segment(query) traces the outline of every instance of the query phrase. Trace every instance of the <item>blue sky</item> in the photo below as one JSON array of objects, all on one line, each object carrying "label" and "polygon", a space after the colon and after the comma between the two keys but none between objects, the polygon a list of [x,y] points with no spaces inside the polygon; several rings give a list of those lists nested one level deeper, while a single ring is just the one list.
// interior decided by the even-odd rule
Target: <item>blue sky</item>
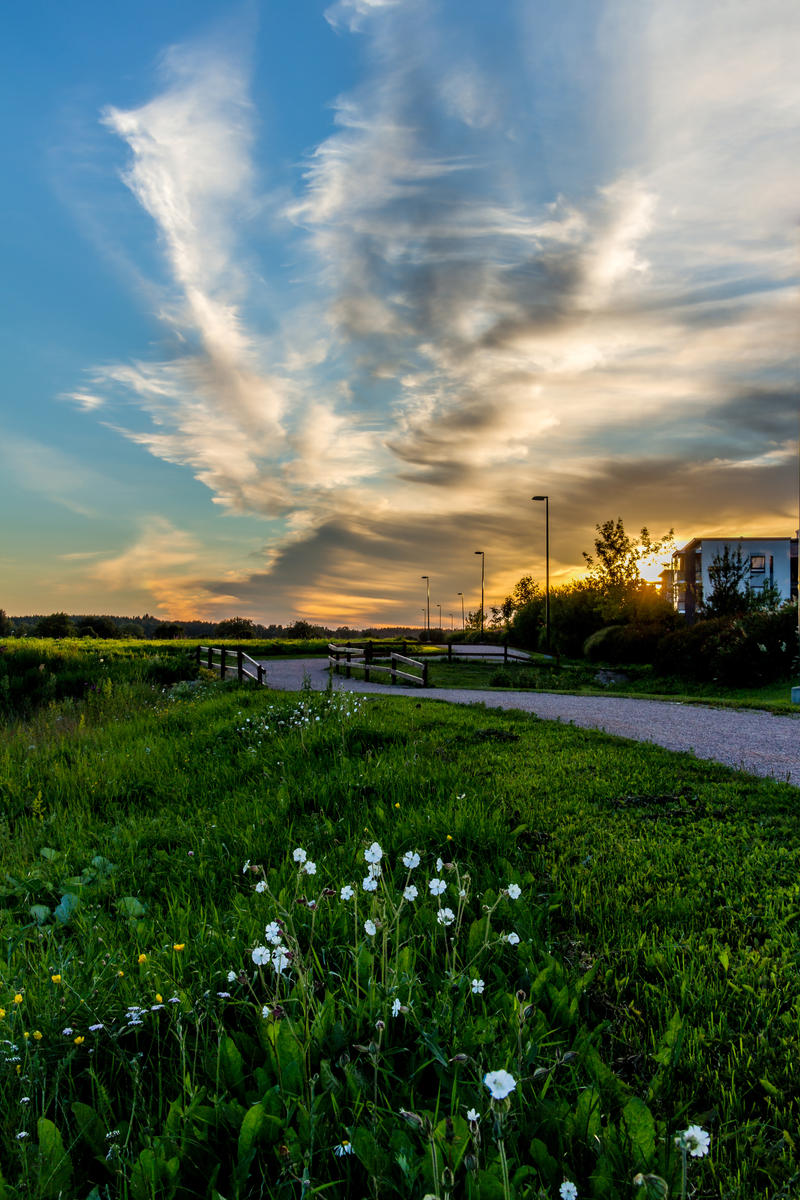
[{"label": "blue sky", "polygon": [[5,14],[0,77],[4,118],[0,444],[1,606],[13,614],[57,610],[388,624],[420,621],[425,572],[445,615],[479,603],[478,548],[486,552],[487,601],[498,602],[522,573],[543,574],[543,513],[532,494],[550,495],[552,572],[556,582],[577,572],[598,521],[622,515],[629,529],[675,530],[678,542],[700,533],[791,535],[796,527],[800,17],[790,0],[518,2],[398,0],[153,4],[43,3]]}]

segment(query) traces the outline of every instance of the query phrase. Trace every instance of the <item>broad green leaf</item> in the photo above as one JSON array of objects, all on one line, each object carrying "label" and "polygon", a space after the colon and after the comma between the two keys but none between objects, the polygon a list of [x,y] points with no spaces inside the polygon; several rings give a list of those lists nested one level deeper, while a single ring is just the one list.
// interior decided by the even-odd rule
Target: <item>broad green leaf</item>
[{"label": "broad green leaf", "polygon": [[92,1107],[79,1101],[73,1101],[71,1107],[80,1135],[87,1143],[96,1155],[104,1157],[107,1149],[105,1138],[105,1126],[98,1114]]},{"label": "broad green leaf", "polygon": [[29,912],[32,918],[40,925],[46,922],[51,915],[51,911],[48,906],[41,904],[37,904],[30,907]]},{"label": "broad green leaf", "polygon": [[65,1151],[61,1134],[53,1122],[45,1118],[39,1118],[37,1126],[39,1165],[39,1194],[47,1200],[56,1200],[60,1193],[67,1193],[72,1173],[72,1166],[69,1156]]},{"label": "broad green leaf", "polygon": [[575,1120],[575,1127],[577,1135],[587,1143],[591,1143],[594,1137],[600,1135],[601,1129],[601,1099],[599,1091],[593,1087],[588,1087],[581,1092],[576,1109]]},{"label": "broad green leaf", "polygon": [[80,905],[80,901],[78,896],[71,892],[66,892],[62,897],[60,902],[54,911],[55,918],[62,924],[66,924],[71,918]]},{"label": "broad green leaf", "polygon": [[244,1082],[243,1058],[235,1043],[231,1037],[225,1035],[221,1040],[219,1054],[223,1077],[227,1086],[235,1090],[242,1089]]},{"label": "broad green leaf", "polygon": [[40,849],[40,856],[49,861],[53,861],[58,856],[59,852],[58,850],[48,847],[44,847]]},{"label": "broad green leaf", "polygon": [[622,1119],[629,1141],[633,1160],[632,1165],[635,1171],[647,1169],[655,1152],[655,1125],[653,1116],[645,1104],[639,1099],[635,1097],[627,1102],[622,1112]]},{"label": "broad green leaf", "polygon": [[118,903],[118,907],[123,914],[129,918],[136,919],[143,917],[146,913],[146,906],[137,898],[129,896],[125,896],[120,899]]},{"label": "broad green leaf", "polygon": [[375,1138],[365,1127],[359,1126],[353,1131],[352,1144],[354,1153],[370,1175],[375,1176],[379,1175],[380,1153]]}]

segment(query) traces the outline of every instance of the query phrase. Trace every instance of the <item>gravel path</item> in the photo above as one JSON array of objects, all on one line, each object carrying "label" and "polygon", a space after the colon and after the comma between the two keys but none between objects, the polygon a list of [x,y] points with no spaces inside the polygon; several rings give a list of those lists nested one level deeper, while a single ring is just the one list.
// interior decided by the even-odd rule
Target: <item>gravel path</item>
[{"label": "gravel path", "polygon": [[[635,740],[656,744],[672,751],[689,751],[699,757],[759,776],[772,777],[800,788],[800,722],[793,716],[779,716],[760,711],[726,709],[629,698],[522,692],[500,692],[437,688],[431,691],[413,687],[391,687],[334,675],[334,689],[469,704],[483,704],[490,708],[513,709]],[[268,687],[298,691],[307,677],[315,690],[324,690],[328,685],[327,659],[271,660],[265,663]]]}]

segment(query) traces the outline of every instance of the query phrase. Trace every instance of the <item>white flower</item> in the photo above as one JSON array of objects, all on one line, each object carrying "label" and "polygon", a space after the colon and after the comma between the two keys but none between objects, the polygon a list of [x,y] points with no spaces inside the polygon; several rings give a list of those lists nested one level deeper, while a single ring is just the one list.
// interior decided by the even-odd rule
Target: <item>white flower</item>
[{"label": "white flower", "polygon": [[710,1134],[697,1125],[692,1125],[675,1138],[675,1144],[681,1148],[685,1147],[689,1154],[693,1157],[704,1157],[709,1153],[710,1145]]},{"label": "white flower", "polygon": [[474,1108],[470,1108],[467,1112],[466,1117],[468,1121],[475,1122],[479,1121],[480,1118],[478,1112]]},{"label": "white flower", "polygon": [[237,979],[237,974],[232,970],[228,972],[227,979],[228,982],[231,983],[235,982]]},{"label": "white flower", "polygon": [[561,1200],[577,1200],[578,1194],[577,1187],[573,1182],[565,1180],[560,1186],[559,1193]]},{"label": "white flower", "polygon": [[354,890],[352,886],[348,884],[342,887],[340,893],[340,898],[344,901],[352,899],[354,895]]},{"label": "white flower", "polygon": [[484,1078],[484,1083],[490,1092],[493,1099],[505,1099],[516,1087],[516,1082],[513,1076],[505,1070],[501,1069],[493,1072],[487,1073]]},{"label": "white flower", "polygon": [[252,952],[252,959],[255,964],[259,966],[267,965],[270,960],[270,950],[265,946],[257,946]]},{"label": "white flower", "polygon": [[418,852],[414,851],[407,851],[403,856],[402,861],[404,866],[410,870],[419,866],[420,860],[420,856]]},{"label": "white flower", "polygon": [[416,886],[411,884],[404,889],[403,894],[404,899],[412,902],[416,900],[418,896],[418,890]]},{"label": "white flower", "polygon": [[364,924],[364,928],[366,933],[370,936],[374,936],[377,932],[377,928],[374,922],[369,918]]},{"label": "white flower", "polygon": [[461,899],[465,899],[467,895],[466,889],[462,888],[459,891],[459,896]]},{"label": "white flower", "polygon": [[367,862],[373,864],[378,864],[383,856],[383,852],[381,847],[377,842],[373,842],[364,852],[364,857]]},{"label": "white flower", "polygon": [[434,878],[429,881],[429,889],[432,895],[441,895],[446,889],[446,882],[438,878]]},{"label": "white flower", "polygon": [[268,1019],[271,1014],[271,1008],[265,1004],[262,1008],[262,1012],[261,1014],[263,1019]]},{"label": "white flower", "polygon": [[437,914],[437,921],[441,924],[447,926],[451,925],[455,919],[455,915],[452,909],[446,907],[439,910]]},{"label": "white flower", "polygon": [[278,945],[281,940],[282,933],[280,925],[275,920],[266,926],[265,933],[265,939],[273,945]]},{"label": "white flower", "polygon": [[362,885],[363,890],[370,892],[376,891],[378,887],[378,880],[371,875],[364,878]]},{"label": "white flower", "polygon": [[246,874],[249,869],[250,865],[250,860],[248,859],[243,866],[242,871],[243,874]]},{"label": "white flower", "polygon": [[262,880],[256,884],[255,888],[255,892],[260,894],[267,890],[267,885],[266,881]]},{"label": "white flower", "polygon": [[217,991],[217,995],[219,998],[226,999],[230,998],[231,994],[227,991]]},{"label": "white flower", "polygon": [[516,945],[521,941],[517,933],[513,931],[506,935],[507,942],[511,945]]},{"label": "white flower", "polygon": [[441,872],[443,868],[443,861],[441,857],[438,857],[436,861],[436,868],[437,872]]},{"label": "white flower", "polygon": [[507,893],[510,899],[515,900],[519,898],[521,894],[521,889],[519,885],[515,883],[510,883],[507,889]]},{"label": "white flower", "polygon": [[381,877],[382,871],[380,864],[369,863],[368,868],[368,873],[370,877],[377,879]]},{"label": "white flower", "polygon": [[304,862],[302,866],[302,870],[308,875],[312,875],[316,874],[317,868],[316,863],[310,860]]},{"label": "white flower", "polygon": [[62,1035],[67,1037],[72,1035],[74,1031],[72,1027],[65,1027],[62,1031]]},{"label": "white flower", "polygon": [[333,1152],[335,1156],[340,1157],[353,1154],[353,1148],[351,1143],[348,1139],[344,1139],[335,1146]]},{"label": "white flower", "polygon": [[19,1131],[16,1135],[17,1140],[24,1140],[30,1136],[28,1132],[24,1131]]},{"label": "white flower", "polygon": [[279,945],[272,951],[272,964],[274,968],[278,973],[282,973],[287,969],[290,964],[290,960],[285,947]]},{"label": "white flower", "polygon": [[481,994],[484,992],[485,984],[484,980],[481,978],[473,978],[471,982],[471,989],[473,994]]},{"label": "white flower", "polygon": [[301,864],[306,862],[307,858],[307,852],[302,848],[298,847],[293,850],[293,858],[295,862]]},{"label": "white flower", "polygon": [[391,1013],[393,1017],[397,1017],[401,1010],[401,1001],[396,997],[392,1004]]},{"label": "white flower", "polygon": [[96,1032],[100,1031],[104,1029],[104,1025],[101,1023],[96,1023],[88,1027],[90,1032]]}]

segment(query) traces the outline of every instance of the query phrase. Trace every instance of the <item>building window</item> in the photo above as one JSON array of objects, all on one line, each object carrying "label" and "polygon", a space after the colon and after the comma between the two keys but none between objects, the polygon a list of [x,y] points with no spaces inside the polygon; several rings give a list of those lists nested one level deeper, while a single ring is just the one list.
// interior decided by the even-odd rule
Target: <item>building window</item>
[{"label": "building window", "polygon": [[765,555],[757,555],[755,554],[750,556],[750,569],[751,573],[765,573],[766,563]]}]

